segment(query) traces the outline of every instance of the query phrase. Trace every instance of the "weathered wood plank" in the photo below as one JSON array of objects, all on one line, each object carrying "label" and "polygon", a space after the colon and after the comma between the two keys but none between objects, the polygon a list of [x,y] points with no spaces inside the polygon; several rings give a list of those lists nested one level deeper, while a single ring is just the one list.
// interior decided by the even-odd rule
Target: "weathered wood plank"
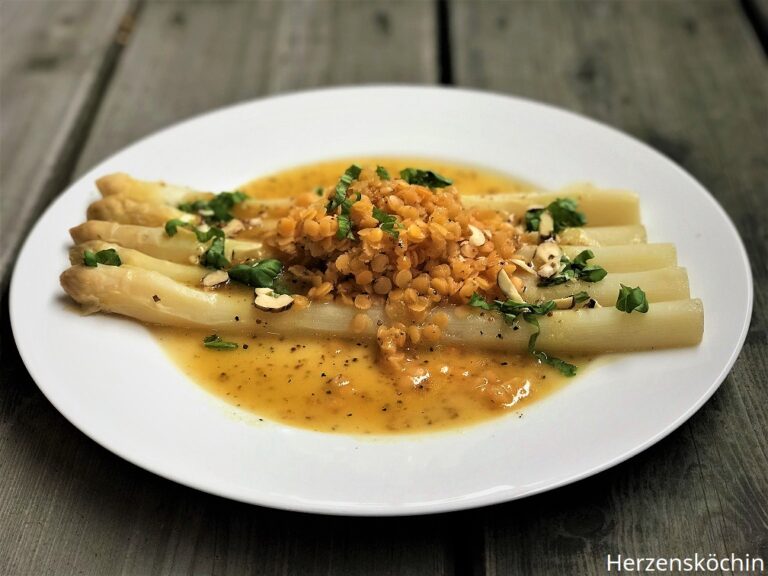
[{"label": "weathered wood plank", "polygon": [[[763,54],[736,1],[590,2],[456,2],[451,4],[454,75],[460,84],[526,96],[576,110],[618,126],[666,153],[698,177],[716,196],[734,219],[751,251],[757,287],[768,281],[764,188],[768,173],[765,157],[768,146],[768,86]],[[613,470],[554,493],[489,510],[484,564],[490,574],[605,573],[606,554],[676,556],[702,552],[766,555],[768,527],[768,420],[766,416],[768,368],[765,357],[768,298],[758,287],[752,327],[742,356],[719,392],[687,425],[648,452]]]},{"label": "weathered wood plank", "polygon": [[2,193],[0,260],[0,286],[5,286],[19,245],[33,221],[64,183],[83,141],[89,120],[100,93],[100,86],[118,51],[118,29],[130,6],[129,0],[118,0],[113,2],[81,1],[60,2],[43,0],[34,2],[13,0],[0,3],[0,132],[3,143],[0,153],[0,189]]},{"label": "weathered wood plank", "polygon": [[384,82],[432,83],[437,79],[434,7],[431,2],[337,1],[311,2],[293,0],[280,3],[271,1],[226,3],[209,2],[148,4],[130,50],[121,63],[119,71],[99,113],[96,126],[78,165],[79,173],[107,155],[137,138],[175,121],[216,107],[261,95],[336,84]]},{"label": "weathered wood plank", "polygon": [[[230,502],[175,485],[126,463],[94,444],[70,425],[44,400],[31,382],[12,346],[3,348],[5,369],[0,377],[0,535],[0,573],[176,574],[199,573],[232,574],[442,574],[452,572],[455,559],[450,543],[455,539],[443,518],[422,518],[411,521],[333,518],[284,513]],[[130,43],[124,50],[77,168],[77,173],[139,137],[182,118],[232,102],[274,92],[328,84],[383,81],[434,82],[437,77],[433,2],[377,1],[356,2],[148,2],[142,10]],[[3,341],[11,341],[5,308]]]}]

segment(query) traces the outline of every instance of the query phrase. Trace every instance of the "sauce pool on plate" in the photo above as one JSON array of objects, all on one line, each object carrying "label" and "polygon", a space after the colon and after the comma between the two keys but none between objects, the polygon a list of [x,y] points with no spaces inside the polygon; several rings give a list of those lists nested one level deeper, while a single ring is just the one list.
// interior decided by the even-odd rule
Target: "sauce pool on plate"
[{"label": "sauce pool on plate", "polygon": [[[168,355],[184,373],[208,391],[237,407],[269,420],[322,432],[361,434],[413,433],[459,427],[514,413],[521,414],[520,409],[556,390],[568,379],[553,369],[540,365],[530,356],[479,351],[438,344],[412,352],[407,361],[422,368],[417,379],[392,374],[381,365],[375,342],[353,339],[235,335],[224,338],[240,345],[236,350],[211,350],[201,344],[207,333],[169,328],[152,327],[152,332]],[[415,158],[354,159],[365,165],[381,164],[394,173],[408,166],[426,166],[452,179],[462,195],[531,190],[531,185],[498,173],[460,165]],[[314,190],[319,186],[332,186],[353,160],[337,160],[295,168],[255,180],[240,188],[250,196],[268,198],[290,197]],[[250,297],[241,286],[226,286],[225,290],[242,291],[244,298]]]}]

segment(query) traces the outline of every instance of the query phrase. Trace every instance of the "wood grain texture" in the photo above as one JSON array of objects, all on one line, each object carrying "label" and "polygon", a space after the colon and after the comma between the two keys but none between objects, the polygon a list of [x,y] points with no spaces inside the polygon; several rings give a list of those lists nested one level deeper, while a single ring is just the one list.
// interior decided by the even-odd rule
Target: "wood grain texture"
[{"label": "wood grain texture", "polygon": [[765,184],[768,180],[768,95],[765,64],[759,44],[737,2],[715,0],[700,2],[674,0],[657,2],[452,2],[451,11],[454,75],[458,83],[535,98],[575,110],[617,126],[657,148],[688,169],[709,188],[733,218],[750,250],[757,289],[753,321],[743,353],[720,390],[690,422],[652,449],[613,470],[553,493],[487,510],[484,568],[491,574],[604,574],[607,553],[631,556],[691,554],[696,551],[768,556],[768,443],[766,338],[768,295],[758,288],[768,282]]},{"label": "wood grain texture", "polygon": [[[419,518],[412,521],[323,517],[281,512],[231,502],[176,485],[126,463],[95,444],[66,422],[35,388],[15,351],[3,306],[3,372],[0,378],[0,557],[0,574],[277,574],[378,574],[391,576],[454,573],[458,535],[440,518]],[[280,91],[341,83],[388,82],[433,82],[436,78],[434,6],[431,2],[383,1],[353,2],[161,2],[144,4],[128,46],[124,49],[77,167],[77,173],[137,138],[183,118],[236,101]]]},{"label": "wood grain texture", "polygon": [[231,103],[267,94],[339,84],[388,82],[433,83],[437,78],[434,6],[431,2],[388,1],[319,1],[291,0],[287,2],[204,2],[184,3],[162,2],[147,5],[131,46],[123,59],[97,119],[95,128],[78,165],[79,174],[117,149],[146,134],[183,118]]},{"label": "wood grain texture", "polygon": [[[768,295],[758,288],[753,322],[744,352],[723,387],[685,427],[630,462],[572,486],[526,500],[473,512],[406,520],[331,518],[274,511],[235,503],[187,489],[136,468],[87,439],[56,412],[32,383],[13,345],[6,301],[0,309],[2,364],[0,384],[0,574],[480,574],[603,574],[606,554],[642,555],[705,552],[768,555],[768,448],[766,410]],[[23,2],[0,3],[0,69],[2,244],[0,267],[7,279],[7,264],[29,222],[58,191],[77,160],[77,174],[131,141],[175,121],[217,106],[265,94],[321,85],[386,81],[435,82],[438,62],[434,3],[429,1],[147,2],[128,45],[122,53],[112,40],[126,3],[74,0]],[[768,237],[763,200],[768,179],[765,59],[738,3],[723,0],[640,2],[451,2],[452,74],[459,83],[532,97],[577,110],[622,128],[666,153],[696,175],[726,207],[751,247],[757,287],[768,281]],[[102,101],[101,87],[111,80]]]},{"label": "wood grain texture", "polygon": [[0,245],[0,286],[6,285],[15,256],[21,241],[41,210],[59,191],[80,149],[95,106],[98,100],[100,86],[119,48],[119,26],[128,13],[129,0],[117,0],[112,2],[80,1],[59,2],[42,0],[31,2],[11,0],[0,3],[0,132],[3,144],[0,148],[0,186],[1,194],[0,227],[3,236]]}]

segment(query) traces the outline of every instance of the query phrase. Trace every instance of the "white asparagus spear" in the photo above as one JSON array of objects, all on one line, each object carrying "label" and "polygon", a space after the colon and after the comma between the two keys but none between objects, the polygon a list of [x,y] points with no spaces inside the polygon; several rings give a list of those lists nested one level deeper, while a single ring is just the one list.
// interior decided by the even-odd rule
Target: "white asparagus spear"
[{"label": "white asparagus spear", "polygon": [[[663,349],[698,345],[702,340],[704,322],[703,305],[700,299],[682,300],[652,303],[646,314],[635,312],[628,314],[613,307],[560,311],[553,311],[551,316],[539,318],[541,332],[536,343],[536,349],[555,354],[571,354],[576,355]],[[526,322],[520,321],[518,331],[509,326],[495,314],[486,312],[484,316],[472,315],[465,318],[451,317],[443,336],[446,341],[457,342],[480,348],[525,352],[532,329]]]},{"label": "white asparagus spear", "polygon": [[160,273],[179,282],[198,286],[203,277],[212,270],[195,264],[182,264],[163,259],[153,257],[136,250],[99,240],[91,240],[70,248],[69,253],[70,264],[74,265],[83,264],[83,255],[86,250],[94,252],[110,249],[116,250],[123,264],[129,265]]},{"label": "white asparagus spear", "polygon": [[[101,240],[137,250],[154,257],[181,263],[194,263],[205,250],[207,245],[198,243],[191,232],[180,228],[175,236],[169,238],[163,227],[147,227],[94,220],[90,220],[69,230],[72,238],[77,244],[93,240]],[[248,259],[261,259],[270,257],[270,253],[261,242],[254,240],[243,240],[227,239],[226,244],[228,258],[233,262],[239,262]],[[589,228],[587,234],[578,234],[582,245],[590,246],[590,239],[603,239],[609,235],[613,239],[625,239],[638,233],[635,227],[617,227],[606,234],[600,227]]]},{"label": "white asparagus spear", "polygon": [[175,207],[184,202],[191,202],[197,200],[210,200],[214,194],[207,192],[200,192],[188,187],[170,184],[160,181],[148,181],[136,179],[125,173],[115,173],[101,177],[96,181],[96,185],[102,196],[106,197],[116,195],[122,195],[138,201],[151,203],[164,204]]},{"label": "white asparagus spear", "polygon": [[[70,248],[70,262],[74,265],[83,263],[83,251],[88,250],[95,252],[108,249],[113,249],[117,251],[123,263],[153,271],[159,272],[177,281],[194,285],[199,283],[202,277],[211,271],[196,264],[183,264],[170,261],[165,259],[153,257],[136,250],[101,240],[92,240],[77,245]],[[643,250],[646,245],[602,248],[590,248],[597,257],[592,262],[606,266],[612,273],[622,271],[616,269],[623,267],[624,271],[640,271],[644,270],[643,266],[658,263],[660,268],[667,260],[654,260],[651,253],[646,259]],[[571,250],[574,256],[581,252],[586,247],[563,247],[566,254],[570,255]],[[582,283],[585,290],[590,292],[595,285]],[[617,252],[614,256],[605,250],[613,251],[615,248]],[[673,245],[647,245],[651,247]],[[636,266],[635,270],[628,270],[632,265]],[[664,249],[662,256],[669,256]]]},{"label": "white asparagus spear", "polygon": [[[168,205],[155,202],[137,200],[131,197],[119,194],[98,199],[90,205],[87,212],[88,220],[100,220],[122,224],[132,224],[138,226],[165,226],[166,222],[176,219],[198,224],[203,220],[199,215],[183,211]],[[263,228],[275,227],[279,215],[267,214],[262,210],[258,219],[258,225]]]},{"label": "white asparagus spear", "polygon": [[[507,212],[515,215],[518,219],[522,218],[528,209],[535,206],[545,206],[558,198],[575,198],[578,203],[578,210],[586,214],[588,226],[617,226],[636,225],[640,223],[639,201],[637,195],[628,191],[588,189],[565,189],[561,192],[532,192],[486,195],[461,195],[462,202],[466,208],[486,209]],[[242,208],[247,211],[270,209],[290,206],[290,199],[278,198],[271,199],[249,198],[242,203]]]},{"label": "white asparagus spear", "polygon": [[195,215],[181,211],[169,205],[140,201],[129,196],[118,194],[105,197],[92,203],[87,209],[87,220],[94,220],[109,221],[124,224],[130,224],[144,226],[164,226],[167,221],[174,219],[178,219],[188,222],[198,222],[199,218]]},{"label": "white asparagus spear", "polygon": [[[304,309],[273,313],[260,311],[253,306],[251,291],[204,291],[188,287],[158,273],[126,265],[118,267],[100,265],[96,267],[74,266],[65,271],[60,278],[63,289],[87,310],[111,312],[134,318],[146,323],[187,328],[198,328],[224,333],[292,335],[297,334],[331,335],[352,338],[375,338],[378,320],[383,320],[381,309],[368,310],[368,326],[356,333],[351,330],[352,319],[361,312],[353,307],[332,303],[311,305]],[[688,346],[700,342],[703,329],[703,309],[700,300],[683,300],[651,304],[648,314],[619,312],[615,307],[573,311],[558,311],[539,319],[541,331],[536,348],[552,353],[584,354]],[[456,315],[451,306],[438,309],[449,312],[449,321],[444,331],[443,342],[518,352],[524,352],[532,329],[526,322],[519,322],[517,329],[504,323],[496,314],[472,309],[470,315]]]},{"label": "white asparagus spear", "polygon": [[674,244],[666,243],[642,244],[597,247],[581,246],[561,246],[565,255],[572,260],[584,250],[591,250],[595,257],[588,263],[601,266],[612,273],[617,272],[645,271],[668,267],[677,265],[676,250]]},{"label": "white asparagus spear", "polygon": [[[200,200],[211,200],[215,195],[215,193],[196,190],[192,188],[167,183],[160,181],[148,181],[136,179],[125,173],[116,173],[102,176],[96,181],[96,185],[102,196],[107,197],[117,195],[130,198],[136,201],[170,206],[175,208],[182,203]],[[289,207],[292,200],[288,198],[266,199],[250,198],[244,203],[248,208],[249,213],[271,207]]]},{"label": "white asparagus spear", "polygon": [[[558,236],[560,243],[566,245],[604,246],[641,243],[647,241],[644,227],[638,224],[639,212],[636,195],[628,192],[599,190],[589,185],[568,187],[558,192],[532,192],[464,197],[466,206],[487,206],[496,209],[513,209],[519,218],[530,205],[545,205],[557,197],[572,197],[585,204],[598,215],[588,214],[590,227],[574,228],[563,230]],[[158,182],[142,181],[121,172],[101,177],[96,184],[106,199],[92,204],[89,219],[108,220],[129,224],[162,226],[166,221],[175,218],[187,219],[191,216],[174,208],[180,203],[201,199],[211,199],[214,195],[209,192],[201,192],[185,187]],[[248,199],[240,205],[244,213],[262,213],[266,208],[268,213],[274,208],[290,206],[291,199]],[[158,215],[155,221],[150,206],[157,206]],[[613,226],[596,226],[607,219]],[[267,226],[275,224],[267,218],[263,221]],[[602,212],[609,212],[611,216],[603,219]],[[630,224],[620,224],[628,220]]]},{"label": "white asparagus spear", "polygon": [[569,228],[564,230],[557,235],[558,243],[566,245],[603,246],[638,244],[647,242],[647,234],[644,226],[640,225],[629,225],[625,226],[607,226],[575,228]]},{"label": "white asparagus spear", "polygon": [[[208,247],[209,243],[199,243],[191,231],[181,228],[170,238],[162,227],[147,227],[92,220],[70,229],[70,234],[75,243],[81,243],[93,240],[102,240],[140,251],[151,256],[181,263],[194,263]],[[227,238],[225,245],[227,258],[234,263],[249,259],[262,259],[268,257],[262,243],[257,241],[241,241]]]},{"label": "white asparagus spear", "polygon": [[[268,333],[274,334],[319,333],[346,333],[354,316],[360,311],[351,306],[325,305],[310,305],[311,314],[304,311],[268,312],[262,311],[253,306],[254,290],[246,288],[208,291],[192,288],[156,272],[128,265],[118,267],[101,265],[91,268],[79,264],[64,271],[60,278],[63,289],[88,312],[102,311],[115,313],[134,318],[146,323],[187,328],[202,328],[214,331]],[[371,312],[372,322],[381,319],[380,312]]]},{"label": "white asparagus spear", "polygon": [[[598,283],[572,282],[557,290],[549,288],[537,288],[533,286],[525,291],[526,299],[532,302],[539,298],[557,298],[585,290],[602,304],[613,304],[619,283],[638,283],[647,289],[647,295],[650,301],[682,299],[687,297],[687,281],[684,270],[673,268],[654,275],[620,275],[610,274],[605,280]],[[95,252],[112,248],[117,251],[123,263],[148,270],[158,272],[179,282],[192,285],[198,285],[202,279],[210,270],[195,264],[182,264],[159,258],[153,257],[136,250],[100,240],[91,240],[72,247],[69,252],[71,265],[75,265],[83,263],[83,254],[86,249]],[[576,247],[575,253],[580,252],[582,247]]]},{"label": "white asparagus spear", "polygon": [[[637,195],[629,191],[617,190],[602,190],[590,185],[581,184],[570,186],[554,192],[543,192],[539,191],[490,195],[466,195],[461,197],[465,206],[507,211],[521,218],[527,210],[534,206],[545,206],[558,198],[572,198],[577,201],[579,211],[586,213],[589,226],[628,225],[640,223],[639,199]],[[97,187],[104,196],[119,194],[144,202],[153,202],[176,207],[181,203],[200,199],[209,201],[214,195],[210,192],[202,192],[186,187],[164,183],[138,180],[122,172],[101,177],[97,182]],[[291,199],[287,198],[268,199],[250,198],[242,203],[242,209],[249,211],[290,205]]]},{"label": "white asparagus spear", "polygon": [[465,207],[473,207],[507,211],[521,218],[531,207],[543,207],[559,198],[570,198],[576,200],[579,211],[586,215],[588,225],[592,226],[625,225],[640,224],[639,197],[632,192],[617,190],[603,190],[588,186],[573,186],[554,192],[546,192],[468,196],[461,197]]},{"label": "white asparagus spear", "polygon": [[553,286],[545,287],[538,287],[538,279],[529,274],[521,276],[526,286],[521,295],[525,301],[535,303],[541,300],[549,300],[563,298],[578,292],[585,291],[603,306],[611,306],[615,305],[621,284],[632,287],[639,287],[644,291],[649,302],[655,302],[686,299],[690,297],[688,277],[685,268],[674,267],[640,272],[610,273],[602,280],[594,283],[576,280]]}]

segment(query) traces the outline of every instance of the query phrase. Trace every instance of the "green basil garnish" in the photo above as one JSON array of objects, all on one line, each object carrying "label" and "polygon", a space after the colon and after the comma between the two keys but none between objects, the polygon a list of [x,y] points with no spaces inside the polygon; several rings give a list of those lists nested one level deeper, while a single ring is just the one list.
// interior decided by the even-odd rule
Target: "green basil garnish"
[{"label": "green basil garnish", "polygon": [[96,252],[85,250],[83,254],[83,265],[90,267],[95,267],[99,264],[114,266],[121,266],[122,263],[119,255],[115,249],[110,248]]},{"label": "green basil garnish", "polygon": [[554,224],[554,232],[558,233],[566,228],[573,227],[580,227],[586,225],[586,216],[577,210],[577,204],[575,200],[568,198],[559,198],[549,204],[546,208],[529,210],[525,213],[526,231],[539,231],[541,214],[545,211],[549,212],[552,217]]},{"label": "green basil garnish", "polygon": [[450,179],[432,170],[426,170],[409,167],[404,169],[400,173],[401,178],[410,184],[419,185],[431,188],[440,188],[448,186],[454,182]]},{"label": "green basil garnish", "polygon": [[211,244],[206,252],[201,256],[201,265],[218,269],[224,269],[229,267],[230,263],[225,254],[225,240],[224,233],[218,228],[212,228],[209,230],[216,230],[221,234],[216,234]]},{"label": "green basil garnish", "polygon": [[385,232],[392,236],[396,241],[399,237],[399,233],[398,229],[402,229],[403,225],[397,221],[397,217],[382,210],[374,206],[372,214],[375,219],[380,223],[380,228]]},{"label": "green basil garnish", "polygon": [[252,287],[272,288],[277,277],[283,271],[283,265],[279,260],[273,259],[264,259],[266,260],[257,261],[250,263],[243,263],[235,266],[228,270],[229,275],[232,280],[237,281]]},{"label": "green basil garnish", "polygon": [[593,283],[602,280],[607,275],[607,271],[602,267],[595,265],[588,265],[587,261],[595,257],[591,250],[584,250],[577,255],[571,262],[565,255],[561,256],[560,262],[565,265],[562,271],[548,278],[541,278],[539,281],[539,286],[551,286],[565,283],[570,280],[575,279]]},{"label": "green basil garnish", "polygon": [[238,348],[238,343],[230,342],[222,340],[220,336],[214,334],[204,338],[203,342],[204,346],[210,349],[219,350],[233,350]]},{"label": "green basil garnish", "polygon": [[638,287],[633,288],[620,284],[620,288],[616,304],[616,308],[621,311],[628,313],[635,311],[642,313],[647,313],[649,306],[645,292]]},{"label": "green basil garnish", "polygon": [[329,214],[336,210],[336,208],[341,207],[343,212],[348,214],[351,203],[347,198],[347,191],[352,182],[358,178],[362,170],[359,165],[355,164],[348,167],[335,187],[335,194],[327,204],[326,209]]},{"label": "green basil garnish", "polygon": [[189,203],[183,203],[177,206],[179,210],[190,213],[200,214],[207,223],[229,222],[233,217],[230,211],[234,205],[243,201],[249,197],[238,190],[233,192],[222,192],[216,195],[210,200],[206,201],[200,200]]},{"label": "green basil garnish", "polygon": [[[521,319],[530,324],[534,327],[534,331],[529,338],[528,345],[528,352],[542,363],[552,366],[566,376],[571,377],[577,373],[578,368],[574,365],[535,349],[535,345],[540,332],[538,317],[546,315],[556,308],[555,303],[551,300],[537,305],[526,303],[515,302],[511,300],[504,301],[496,300],[491,303],[487,302],[480,294],[474,292],[468,304],[488,311],[495,311],[500,313],[507,324],[514,325]],[[579,293],[577,296],[581,298],[583,293]]]}]

